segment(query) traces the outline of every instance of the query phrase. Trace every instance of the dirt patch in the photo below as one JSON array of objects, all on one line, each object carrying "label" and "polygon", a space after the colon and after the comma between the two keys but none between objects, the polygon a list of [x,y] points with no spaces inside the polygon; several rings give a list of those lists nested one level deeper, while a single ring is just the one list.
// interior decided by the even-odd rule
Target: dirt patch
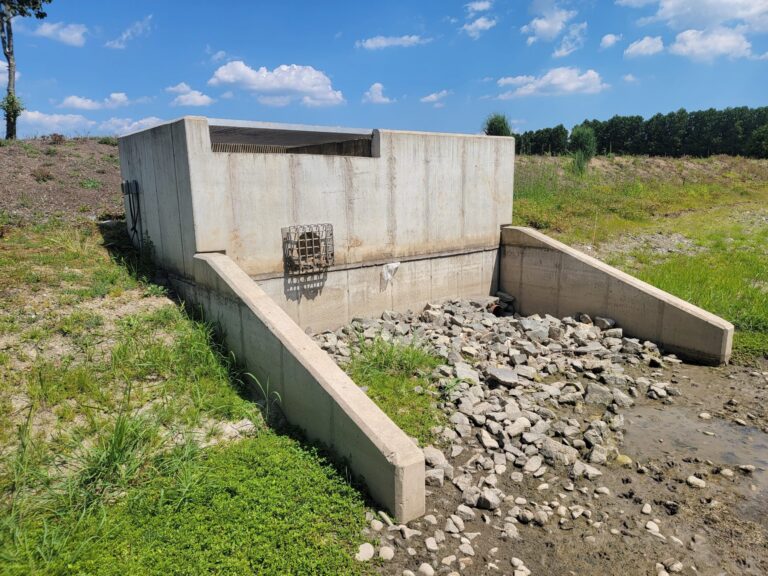
[{"label": "dirt patch", "polygon": [[629,265],[636,263],[635,253],[640,253],[644,256],[651,254],[661,258],[674,255],[692,255],[702,252],[704,248],[696,244],[693,240],[679,233],[669,233],[656,232],[645,234],[627,234],[595,246],[589,245],[577,245],[575,248],[602,260],[618,256],[626,257]]},{"label": "dirt patch", "polygon": [[124,211],[121,192],[119,163],[117,146],[99,143],[98,139],[82,138],[68,140],[61,144],[53,144],[49,137],[10,142],[0,148],[0,172],[3,176],[0,186],[0,216],[13,223],[38,223],[54,218],[73,222],[85,219],[95,220],[108,215],[121,215]]}]

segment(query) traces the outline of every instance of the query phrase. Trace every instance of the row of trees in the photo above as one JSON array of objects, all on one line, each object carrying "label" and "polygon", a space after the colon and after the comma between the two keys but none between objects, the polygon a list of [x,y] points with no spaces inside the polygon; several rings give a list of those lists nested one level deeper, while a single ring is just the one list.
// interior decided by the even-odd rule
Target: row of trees
[{"label": "row of trees", "polygon": [[[768,158],[768,107],[753,108],[739,107],[720,110],[713,109],[691,112],[682,109],[666,114],[657,114],[647,120],[639,116],[615,116],[607,121],[586,120],[575,128],[586,127],[594,133],[597,154],[633,154],[680,157],[684,155],[704,157],[716,154],[737,155]],[[507,135],[513,135],[517,138],[516,147],[518,153],[559,155],[574,151],[569,143],[569,131],[561,124],[554,127],[514,134],[510,130]]]}]

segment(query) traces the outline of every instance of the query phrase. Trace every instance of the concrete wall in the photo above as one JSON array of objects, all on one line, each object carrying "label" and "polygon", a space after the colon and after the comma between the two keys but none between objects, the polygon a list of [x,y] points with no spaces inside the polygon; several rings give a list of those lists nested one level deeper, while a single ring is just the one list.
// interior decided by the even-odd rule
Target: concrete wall
[{"label": "concrete wall", "polygon": [[497,248],[501,226],[511,222],[514,169],[514,140],[510,138],[385,131],[373,131],[373,157],[296,154],[247,154],[211,152],[208,124],[204,118],[185,118],[194,209],[194,227],[198,234],[198,251],[225,251],[250,275],[283,275],[282,227],[297,224],[331,223],[334,228],[336,266],[421,256],[436,256],[448,252]]},{"label": "concrete wall", "polygon": [[[373,130],[370,157],[317,154],[212,152],[210,126],[205,118],[188,117],[119,139],[123,179],[138,180],[141,197],[141,222],[162,266],[183,277],[191,278],[191,260],[198,252],[224,252],[260,284],[302,327],[317,329],[334,328],[355,316],[378,314],[384,309],[418,309],[430,300],[487,295],[495,291],[497,275],[496,261],[501,226],[511,221],[514,172],[514,139],[479,136]],[[334,228],[335,265],[311,286],[283,276],[282,226],[331,222]],[[382,264],[402,262],[391,284],[380,283]],[[342,315],[331,315],[330,310],[344,310]]]},{"label": "concrete wall", "polygon": [[423,515],[425,503],[425,467],[423,453],[294,322],[267,294],[225,254],[198,254],[194,260],[195,282],[178,277],[173,284],[186,301],[202,307],[208,320],[217,321],[224,329],[227,346],[270,391],[278,393],[281,399],[280,406],[289,421],[299,425],[310,439],[322,442],[348,463],[353,472],[364,481],[373,497],[395,515],[399,521],[406,522]]},{"label": "concrete wall", "polygon": [[502,230],[499,288],[516,297],[518,310],[521,314],[546,313],[561,317],[583,313],[613,318],[629,335],[659,343],[668,351],[690,360],[712,364],[725,363],[730,359],[734,327],[730,323],[702,309],[669,294],[531,229],[518,227],[507,227]]}]

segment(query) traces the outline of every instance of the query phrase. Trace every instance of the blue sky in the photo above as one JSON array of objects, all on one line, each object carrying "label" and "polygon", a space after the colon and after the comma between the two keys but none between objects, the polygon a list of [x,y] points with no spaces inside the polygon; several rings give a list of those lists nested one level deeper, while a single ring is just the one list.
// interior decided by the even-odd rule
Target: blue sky
[{"label": "blue sky", "polygon": [[18,89],[27,109],[19,122],[20,135],[119,133],[184,115],[282,122],[478,133],[487,113],[504,112],[520,131],[563,123],[569,128],[586,118],[606,119],[615,114],[648,115],[675,110],[768,105],[768,0],[495,0],[466,2],[440,1],[233,1],[219,4],[194,0],[182,2],[53,0],[46,20],[15,19]]}]

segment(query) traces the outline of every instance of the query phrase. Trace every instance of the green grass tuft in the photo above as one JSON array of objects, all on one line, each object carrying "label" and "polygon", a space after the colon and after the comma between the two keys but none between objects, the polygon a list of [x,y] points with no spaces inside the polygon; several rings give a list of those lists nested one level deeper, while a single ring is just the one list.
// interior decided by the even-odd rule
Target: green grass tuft
[{"label": "green grass tuft", "polygon": [[[442,413],[435,404],[436,400],[432,394],[433,388],[428,377],[431,371],[440,364],[440,359],[431,355],[416,345],[408,345],[385,341],[381,337],[370,341],[361,340],[359,353],[354,354],[347,369],[353,380],[361,387],[367,387],[367,394],[392,420],[408,434],[416,438],[423,444],[434,443],[434,436],[430,429],[443,423]],[[413,390],[419,386],[421,391]]]}]

